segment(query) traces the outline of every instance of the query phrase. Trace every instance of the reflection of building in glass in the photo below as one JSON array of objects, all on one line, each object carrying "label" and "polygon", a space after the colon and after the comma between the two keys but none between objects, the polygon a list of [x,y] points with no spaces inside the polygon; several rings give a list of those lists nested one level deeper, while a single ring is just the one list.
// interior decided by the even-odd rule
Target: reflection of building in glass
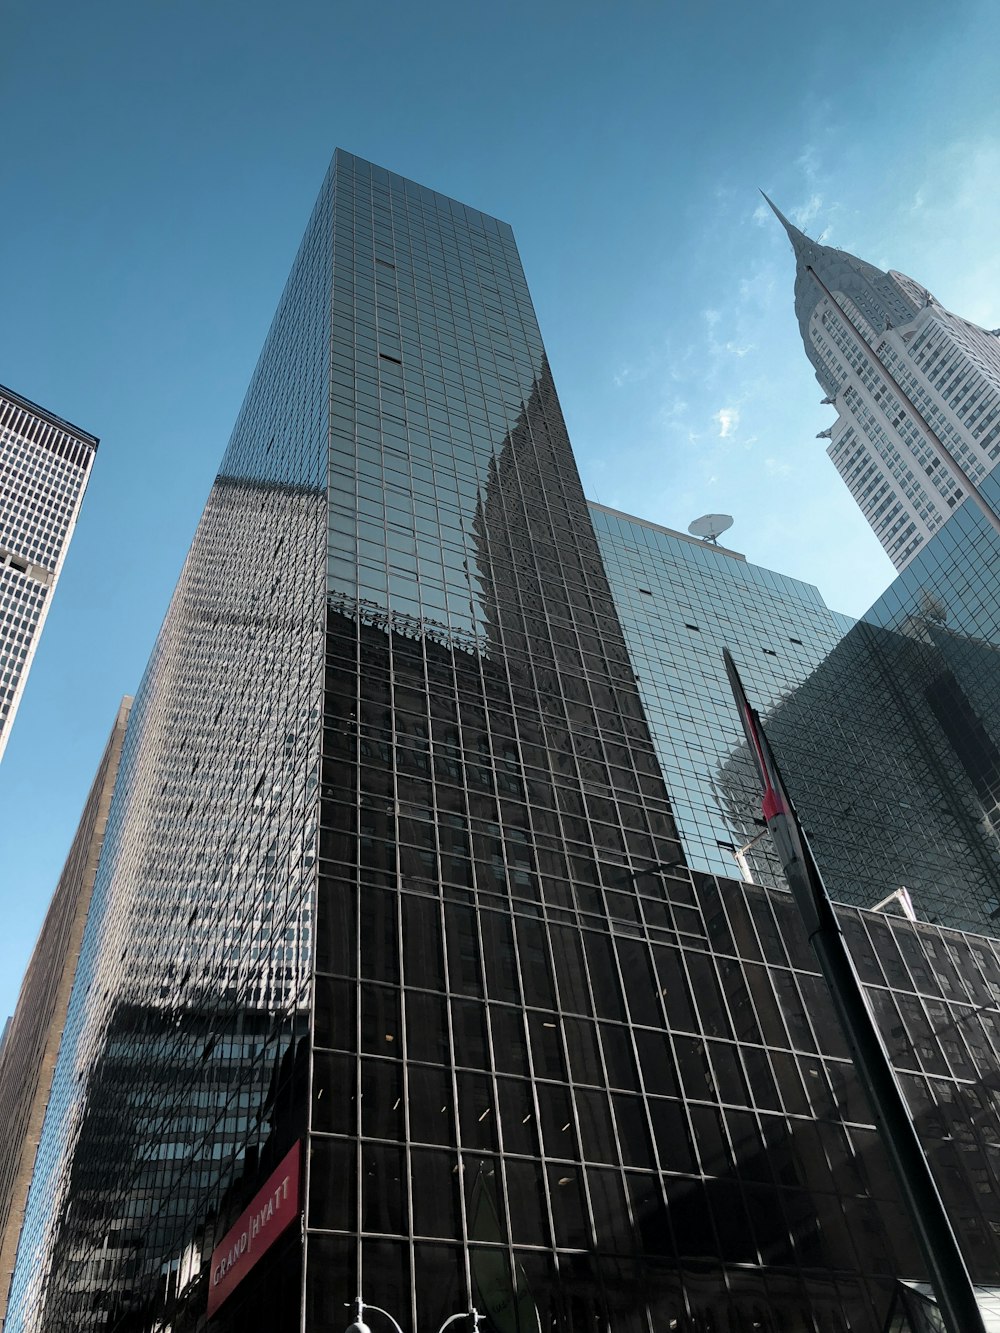
[{"label": "reflection of building in glass", "polygon": [[[768,733],[779,755],[830,891],[835,900],[871,905],[904,884],[909,889],[920,915],[963,929],[993,930],[1000,897],[1000,858],[993,821],[985,810],[982,794],[987,790],[991,743],[957,677],[940,658],[932,633],[911,623],[905,632],[893,632],[860,621],[801,686],[763,715]],[[752,820],[759,810],[753,766],[742,745],[717,774],[733,823]],[[975,658],[984,683],[998,671],[997,651],[988,645]],[[751,857],[761,867],[770,853],[766,838]],[[960,649],[969,658],[968,641]]]},{"label": "reflection of building in glass", "polygon": [[7,1025],[0,1051],[0,1321],[1,1325],[31,1174],[73,982],[131,702],[127,697],[122,703],[90,791],[75,836],[29,964],[14,1014]]},{"label": "reflection of building in glass", "polygon": [[[474,1301],[489,1333],[761,1328],[766,1333],[880,1333],[900,1274],[921,1278],[915,1244],[788,895],[716,878],[687,867],[643,694],[582,491],[510,229],[503,223],[339,152],[321,193],[130,722],[78,974],[12,1286],[8,1330],[228,1333],[258,1325],[282,1333],[342,1328],[358,1290],[412,1328],[432,1329]],[[999,1136],[1000,958],[989,941],[846,909],[844,922],[980,1280],[1000,1277]],[[304,1227],[289,1229],[241,1279],[230,1229],[299,1139],[308,1163]],[[837,620],[802,596],[802,621],[831,636]],[[233,1291],[207,1319],[210,1276],[224,1269]]]},{"label": "reflection of building in glass", "polygon": [[1000,590],[991,571],[995,536],[971,506],[963,508],[859,624],[828,610],[814,587],[757,566],[727,550],[591,503],[591,513],[686,856],[692,868],[727,874],[741,872],[763,884],[784,883],[761,820],[757,772],[742,744],[733,751],[740,729],[721,658],[724,646],[734,652],[779,755],[834,899],[865,906],[905,884],[921,914],[959,929],[994,931],[1000,902],[997,808],[1000,791]]},{"label": "reflection of building in glass", "polygon": [[[998,821],[1000,774],[1000,542],[991,525],[968,500],[940,533],[921,550],[883,596],[799,685],[777,701],[760,692],[761,710],[832,896],[841,901],[870,905],[905,884],[920,914],[954,927],[993,932],[1000,917],[1000,847]],[[716,774],[728,814],[736,827],[747,827],[758,811],[756,783],[749,757],[740,746]],[[755,876],[768,882],[766,838],[750,854]],[[994,477],[983,483],[987,494],[1000,492]]]},{"label": "reflection of building in glass", "polygon": [[0,753],[2,757],[78,515],[99,440],[82,431],[0,385]]},{"label": "reflection of building in glass", "polygon": [[884,271],[845,252],[814,242],[775,209],[791,240],[796,258],[795,306],[805,347],[827,399],[839,412],[834,426],[822,434],[830,439],[829,454],[896,568],[901,570],[932,535],[939,530],[965,496],[978,491],[1000,457],[1000,342],[995,334],[945,310],[923,286],[901,273]]},{"label": "reflection of building in glass", "polygon": [[[944,1333],[945,1325],[933,1291],[929,1284],[903,1280],[898,1286],[884,1333]],[[976,1292],[987,1333],[993,1333],[1000,1325],[1000,1289],[981,1286],[977,1286]]]}]

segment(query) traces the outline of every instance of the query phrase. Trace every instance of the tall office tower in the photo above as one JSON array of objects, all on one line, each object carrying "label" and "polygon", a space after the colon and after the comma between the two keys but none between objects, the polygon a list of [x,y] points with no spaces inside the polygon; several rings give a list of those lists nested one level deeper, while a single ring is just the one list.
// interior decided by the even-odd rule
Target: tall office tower
[{"label": "tall office tower", "polygon": [[0,385],[0,753],[2,757],[76,522],[99,440]]},{"label": "tall office tower", "polygon": [[[357,1292],[411,1329],[434,1330],[475,1303],[485,1333],[740,1329],[881,1333],[898,1274],[920,1277],[919,1255],[787,893],[698,874],[686,867],[658,754],[575,465],[509,226],[339,151],[315,207],[130,719],[75,983],[13,1277],[5,1333],[62,1330],[313,1333],[346,1327]],[[1000,1192],[991,1187],[1000,1122],[988,1093],[998,1069],[1000,958],[988,941],[850,910],[844,917],[981,1279],[1000,1279]]]},{"label": "tall office tower", "polygon": [[127,697],[122,702],[87,799],[81,819],[25,975],[15,1012],[8,1024],[0,1050],[0,1328],[3,1324],[7,1297],[28,1189],[35,1169],[37,1148],[78,960],[131,702]]},{"label": "tall office tower", "polygon": [[796,258],[795,307],[806,351],[837,420],[820,437],[831,440],[827,451],[897,569],[903,569],[967,495],[990,508],[982,493],[983,481],[1000,459],[1000,341],[996,335],[944,309],[923,286],[901,273],[882,270],[847,253],[811,240],[770,204],[790,238]]}]

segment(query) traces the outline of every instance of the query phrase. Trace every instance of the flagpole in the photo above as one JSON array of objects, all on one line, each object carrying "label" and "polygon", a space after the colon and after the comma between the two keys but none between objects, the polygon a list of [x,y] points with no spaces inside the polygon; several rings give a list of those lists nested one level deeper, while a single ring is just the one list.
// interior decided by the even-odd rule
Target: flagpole
[{"label": "flagpole", "polygon": [[966,1264],[908,1108],[846,944],[835,911],[756,712],[750,705],[732,656],[726,648],[723,657],[740,718],[763,785],[763,815],[830,993],[842,1028],[915,1229],[948,1333],[985,1333],[985,1326]]}]

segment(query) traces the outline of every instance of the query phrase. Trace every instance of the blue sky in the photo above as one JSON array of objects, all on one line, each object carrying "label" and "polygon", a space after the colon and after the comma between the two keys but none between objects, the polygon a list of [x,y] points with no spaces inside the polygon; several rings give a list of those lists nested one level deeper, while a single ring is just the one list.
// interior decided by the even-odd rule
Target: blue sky
[{"label": "blue sky", "polygon": [[337,144],[506,219],[514,226],[588,494],[679,529],[706,510],[735,514],[730,543],[753,560],[816,583],[833,608],[859,614],[888,583],[892,571],[814,436],[832,421],[802,350],[792,310],[793,263],[786,239],[755,193],[762,186],[811,234],[918,277],[948,306],[991,327],[1000,325],[1000,104],[1000,14],[993,0],[804,6],[772,0],[515,0],[371,4],[347,0],[103,0],[94,6],[7,0],[0,60],[0,122],[5,126],[0,380],[103,438],[91,487],[0,774],[0,1017],[9,1010],[121,695],[137,685],[325,168]]}]

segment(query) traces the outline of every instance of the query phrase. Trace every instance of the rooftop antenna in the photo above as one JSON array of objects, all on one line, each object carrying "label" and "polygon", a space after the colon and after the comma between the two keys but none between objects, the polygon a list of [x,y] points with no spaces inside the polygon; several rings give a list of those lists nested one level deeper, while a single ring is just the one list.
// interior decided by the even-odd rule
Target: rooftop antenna
[{"label": "rooftop antenna", "polygon": [[689,526],[688,532],[707,543],[716,544],[719,536],[733,525],[734,520],[731,515],[723,514],[708,514],[694,520]]}]

